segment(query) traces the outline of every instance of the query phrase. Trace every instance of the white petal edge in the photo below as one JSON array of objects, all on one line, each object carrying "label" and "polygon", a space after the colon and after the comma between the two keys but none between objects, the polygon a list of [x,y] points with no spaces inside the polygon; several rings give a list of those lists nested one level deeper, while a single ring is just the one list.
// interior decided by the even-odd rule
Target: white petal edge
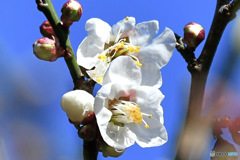
[{"label": "white petal edge", "polygon": [[129,40],[130,38],[130,43],[136,46],[143,46],[150,42],[157,34],[159,30],[159,25],[158,21],[154,20],[150,21],[144,22],[137,24],[133,29],[131,34],[130,32]]},{"label": "white petal edge", "polygon": [[77,52],[77,61],[78,65],[79,65],[87,69],[90,69],[94,67],[98,60],[98,59],[97,55],[101,53],[103,50],[103,48],[96,45],[91,39],[92,38],[86,37],[79,46]]},{"label": "white petal edge", "polygon": [[88,37],[90,37],[94,42],[100,46],[103,43],[109,43],[110,39],[111,30],[111,26],[107,23],[101,20],[102,19],[94,18],[90,18],[86,23],[85,28],[88,33]]}]

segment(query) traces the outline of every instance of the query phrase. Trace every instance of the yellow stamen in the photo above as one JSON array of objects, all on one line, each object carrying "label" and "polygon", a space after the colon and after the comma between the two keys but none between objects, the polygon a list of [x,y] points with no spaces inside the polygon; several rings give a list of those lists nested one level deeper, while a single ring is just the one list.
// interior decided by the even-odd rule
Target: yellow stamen
[{"label": "yellow stamen", "polygon": [[130,105],[130,104],[126,104],[131,108],[128,110],[127,110],[130,114],[129,113],[128,119],[131,119],[132,121],[137,123],[140,124],[142,123],[142,119],[143,119],[140,109],[140,108],[133,106]]},{"label": "yellow stamen", "polygon": [[138,67],[141,67],[142,65],[140,62],[136,61],[134,61]]},{"label": "yellow stamen", "polygon": [[149,127],[149,125],[146,124],[145,127],[147,130]]},{"label": "yellow stamen", "polygon": [[123,41],[126,42],[126,38],[124,38]]},{"label": "yellow stamen", "polygon": [[105,74],[101,74],[102,78],[104,75]]},{"label": "yellow stamen", "polygon": [[124,46],[123,40],[121,43],[121,48],[125,47]]},{"label": "yellow stamen", "polygon": [[100,60],[101,58],[103,62],[105,62],[107,57],[104,55],[98,55],[98,57]]},{"label": "yellow stamen", "polygon": [[93,72],[93,76],[96,76],[95,72],[94,74]]},{"label": "yellow stamen", "polygon": [[140,49],[140,46],[137,46],[135,50],[135,52],[137,52],[138,53]]},{"label": "yellow stamen", "polygon": [[129,19],[128,15],[125,19],[125,20],[129,20]]},{"label": "yellow stamen", "polygon": [[103,78],[102,77],[98,77],[97,79],[97,83],[100,84],[101,84]]},{"label": "yellow stamen", "polygon": [[135,52],[135,51],[134,47],[130,46],[128,48],[130,53],[131,52]]},{"label": "yellow stamen", "polygon": [[152,114],[150,114],[149,117],[150,119],[152,116]]}]

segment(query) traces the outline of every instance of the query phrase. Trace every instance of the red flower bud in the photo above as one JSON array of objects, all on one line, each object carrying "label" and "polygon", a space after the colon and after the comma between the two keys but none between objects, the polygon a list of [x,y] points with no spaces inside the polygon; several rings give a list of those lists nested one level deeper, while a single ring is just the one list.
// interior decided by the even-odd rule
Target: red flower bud
[{"label": "red flower bud", "polygon": [[50,23],[48,22],[50,21],[47,21],[43,22],[44,23],[40,26],[40,30],[41,34],[45,37],[47,37],[51,38],[53,34],[54,35],[55,34],[53,29]]},{"label": "red flower bud", "polygon": [[204,40],[205,36],[205,32],[202,26],[199,24],[192,22],[190,23],[188,23],[184,28],[184,36],[183,41],[186,45],[187,44],[188,49],[192,50],[193,52],[199,44]]},{"label": "red flower bud", "polygon": [[229,130],[232,135],[232,137],[235,143],[238,143],[236,144],[240,145],[240,117],[239,117],[235,119],[231,122],[231,123],[229,127]]},{"label": "red flower bud", "polygon": [[62,13],[61,20],[64,26],[68,28],[72,25],[73,22],[78,21],[81,17],[83,11],[82,7],[80,3],[74,0],[69,0],[71,1],[66,2],[63,6],[61,10]]}]

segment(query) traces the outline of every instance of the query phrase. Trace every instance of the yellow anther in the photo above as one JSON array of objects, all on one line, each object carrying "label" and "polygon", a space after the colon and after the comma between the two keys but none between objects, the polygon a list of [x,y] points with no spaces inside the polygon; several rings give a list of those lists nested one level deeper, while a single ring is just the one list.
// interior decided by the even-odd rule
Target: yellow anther
[{"label": "yellow anther", "polygon": [[121,48],[125,47],[124,46],[124,44],[122,40],[121,42]]},{"label": "yellow anther", "polygon": [[123,41],[126,42],[126,38],[124,38]]},{"label": "yellow anther", "polygon": [[103,78],[102,77],[98,77],[97,79],[97,83],[100,84],[101,84]]},{"label": "yellow anther", "polygon": [[129,19],[128,15],[125,19],[125,20],[129,20]]},{"label": "yellow anther", "polygon": [[93,76],[96,76],[95,72],[94,74],[93,72]]},{"label": "yellow anther", "polygon": [[152,114],[150,114],[149,117],[150,119],[152,116]]},{"label": "yellow anther", "polygon": [[147,130],[149,127],[149,125],[146,124],[145,127]]},{"label": "yellow anther", "polygon": [[135,52],[135,51],[134,47],[129,46],[129,48],[128,46],[129,52]]},{"label": "yellow anther", "polygon": [[137,107],[140,105],[136,104],[134,105]]},{"label": "yellow anther", "polygon": [[136,61],[134,61],[138,67],[141,67],[142,65],[140,62]]},{"label": "yellow anther", "polygon": [[140,49],[140,46],[137,46],[135,50],[135,52],[137,52],[138,53]]},{"label": "yellow anther", "polygon": [[129,104],[126,105],[131,109],[125,110],[130,113],[128,117],[128,119],[130,119],[134,122],[140,124],[142,123],[142,119],[143,119],[140,109],[141,110],[140,108],[133,106]]},{"label": "yellow anther", "polygon": [[101,74],[102,78],[104,75],[105,74]]},{"label": "yellow anther", "polygon": [[98,55],[98,57],[100,60],[101,58],[103,62],[105,62],[107,57],[104,55]]}]

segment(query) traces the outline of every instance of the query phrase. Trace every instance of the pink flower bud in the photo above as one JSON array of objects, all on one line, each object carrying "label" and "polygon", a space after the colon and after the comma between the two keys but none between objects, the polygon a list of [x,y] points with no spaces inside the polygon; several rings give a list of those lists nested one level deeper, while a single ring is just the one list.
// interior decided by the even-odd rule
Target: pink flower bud
[{"label": "pink flower bud", "polygon": [[64,26],[69,27],[70,27],[73,22],[78,21],[81,17],[83,11],[82,7],[80,3],[74,0],[70,0],[64,4],[61,10],[62,13],[61,20]]},{"label": "pink flower bud", "polygon": [[193,51],[194,51],[199,44],[204,40],[205,36],[205,32],[202,26],[199,24],[192,22],[190,23],[188,23],[184,28],[184,37],[183,41],[186,45],[187,44],[188,49],[189,49]]},{"label": "pink flower bud", "polygon": [[231,123],[229,127],[229,130],[232,135],[232,137],[235,143],[236,143],[240,145],[240,117],[239,117],[235,119],[231,122]]},{"label": "pink flower bud", "polygon": [[55,34],[53,29],[50,23],[48,22],[50,21],[47,21],[43,22],[43,23],[40,27],[40,31],[43,36],[46,37],[50,37],[51,39],[52,35],[54,35]]},{"label": "pink flower bud", "polygon": [[48,37],[44,37],[39,39],[33,44],[33,49],[35,56],[42,60],[49,61],[54,61],[60,56],[57,53],[57,48],[55,44],[55,41],[52,39],[46,38]]}]

